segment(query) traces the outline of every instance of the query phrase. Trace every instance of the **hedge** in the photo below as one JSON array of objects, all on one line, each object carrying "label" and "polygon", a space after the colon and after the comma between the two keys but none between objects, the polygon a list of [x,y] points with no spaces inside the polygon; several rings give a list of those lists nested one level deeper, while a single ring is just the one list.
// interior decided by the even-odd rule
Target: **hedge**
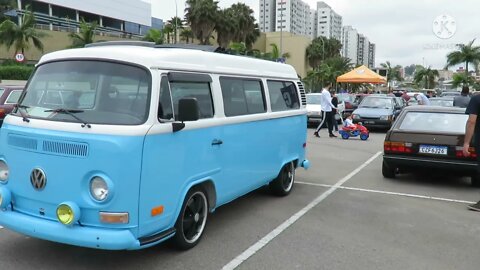
[{"label": "hedge", "polygon": [[30,76],[34,69],[34,67],[32,66],[0,66],[0,80],[28,80]]}]

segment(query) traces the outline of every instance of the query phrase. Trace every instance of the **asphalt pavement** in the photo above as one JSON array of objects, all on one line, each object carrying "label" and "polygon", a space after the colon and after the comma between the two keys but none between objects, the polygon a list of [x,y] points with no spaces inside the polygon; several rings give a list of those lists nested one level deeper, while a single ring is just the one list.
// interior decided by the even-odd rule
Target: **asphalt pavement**
[{"label": "asphalt pavement", "polygon": [[177,251],[168,244],[162,244],[148,249],[135,251],[105,251],[75,247],[27,237],[0,228],[0,269],[220,269],[477,269],[480,264],[477,247],[480,242],[480,213],[468,211],[465,205],[480,199],[480,189],[470,187],[468,179],[432,172],[421,175],[403,175],[394,179],[383,179],[381,172],[381,153],[385,132],[373,132],[369,140],[328,138],[326,130],[321,131],[321,138],[314,138],[311,128],[307,144],[308,154],[312,167],[307,171],[298,168],[295,188],[289,196],[282,198],[271,196],[266,189],[259,189],[227,205],[221,207],[209,217],[205,234],[199,245],[188,251]]}]

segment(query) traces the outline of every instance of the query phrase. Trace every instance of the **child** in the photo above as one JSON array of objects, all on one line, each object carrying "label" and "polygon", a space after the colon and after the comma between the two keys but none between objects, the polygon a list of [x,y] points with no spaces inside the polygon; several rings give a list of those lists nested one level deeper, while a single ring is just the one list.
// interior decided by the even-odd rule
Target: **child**
[{"label": "child", "polygon": [[354,127],[354,125],[352,119],[352,115],[350,115],[352,114],[348,115],[344,121],[344,127]]}]

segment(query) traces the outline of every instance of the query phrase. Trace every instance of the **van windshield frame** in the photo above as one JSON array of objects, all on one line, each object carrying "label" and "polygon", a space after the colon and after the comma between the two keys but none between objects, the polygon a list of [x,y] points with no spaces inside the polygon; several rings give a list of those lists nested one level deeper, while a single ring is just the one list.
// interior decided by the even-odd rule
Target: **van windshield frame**
[{"label": "van windshield frame", "polygon": [[[48,62],[40,65],[36,68],[18,104],[26,108],[23,112],[28,118],[64,122],[77,122],[79,121],[67,114],[54,113],[59,109],[82,111],[75,114],[89,124],[120,125],[140,125],[146,122],[149,116],[152,87],[152,76],[149,70],[144,67],[123,62],[92,59],[78,60],[74,59]],[[12,112],[16,115],[21,115],[18,108]]]}]

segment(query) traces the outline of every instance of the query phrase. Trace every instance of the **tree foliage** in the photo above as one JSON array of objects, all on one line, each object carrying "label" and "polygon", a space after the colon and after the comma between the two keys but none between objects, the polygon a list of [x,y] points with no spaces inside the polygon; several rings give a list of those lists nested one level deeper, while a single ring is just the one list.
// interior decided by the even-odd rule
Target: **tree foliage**
[{"label": "tree foliage", "polygon": [[144,41],[154,42],[156,45],[163,44],[165,41],[165,37],[163,31],[158,29],[151,28],[143,38]]},{"label": "tree foliage", "polygon": [[185,17],[187,22],[190,26],[192,30],[195,37],[199,40],[201,45],[206,45],[210,44],[210,39],[214,30],[218,16],[219,7],[218,6],[218,1],[210,0],[187,0],[186,3],[187,7],[185,10],[186,13]]},{"label": "tree foliage", "polygon": [[386,69],[387,69],[387,82],[394,81],[403,81],[403,77],[401,75],[401,71],[402,67],[400,65],[392,66],[390,62],[388,61],[385,62],[387,63],[381,63],[381,66]]},{"label": "tree foliage", "polygon": [[418,85],[427,89],[433,89],[435,86],[435,78],[439,77],[439,74],[438,70],[431,69],[430,67],[426,68],[422,68],[416,71],[414,78],[414,82]]},{"label": "tree foliage", "polygon": [[318,37],[313,40],[311,44],[307,47],[306,51],[306,55],[310,66],[314,69],[319,66],[322,61],[329,58],[340,57],[340,52],[343,45],[338,40],[331,38],[330,39],[322,36],[323,37]]},{"label": "tree foliage", "polygon": [[35,19],[34,15],[31,11],[27,5],[27,9],[21,20],[22,22],[20,26],[8,19],[4,21],[0,24],[0,45],[5,45],[8,51],[12,46],[15,51],[15,55],[18,51],[23,53],[30,48],[30,43],[32,43],[37,50],[43,51],[44,46],[41,40],[44,37],[48,35],[35,29]]},{"label": "tree foliage", "polygon": [[69,47],[74,48],[81,48],[88,44],[93,43],[94,43],[95,36],[95,32],[98,26],[97,22],[90,22],[92,23],[87,22],[82,18],[79,28],[79,33],[70,33],[69,36],[72,41],[72,45]]},{"label": "tree foliage", "polygon": [[469,75],[469,64],[473,64],[477,70],[480,63],[480,46],[474,46],[475,38],[472,41],[466,44],[461,44],[457,45],[458,50],[452,52],[447,55],[447,63],[446,68],[459,64],[465,63],[465,73]]}]

